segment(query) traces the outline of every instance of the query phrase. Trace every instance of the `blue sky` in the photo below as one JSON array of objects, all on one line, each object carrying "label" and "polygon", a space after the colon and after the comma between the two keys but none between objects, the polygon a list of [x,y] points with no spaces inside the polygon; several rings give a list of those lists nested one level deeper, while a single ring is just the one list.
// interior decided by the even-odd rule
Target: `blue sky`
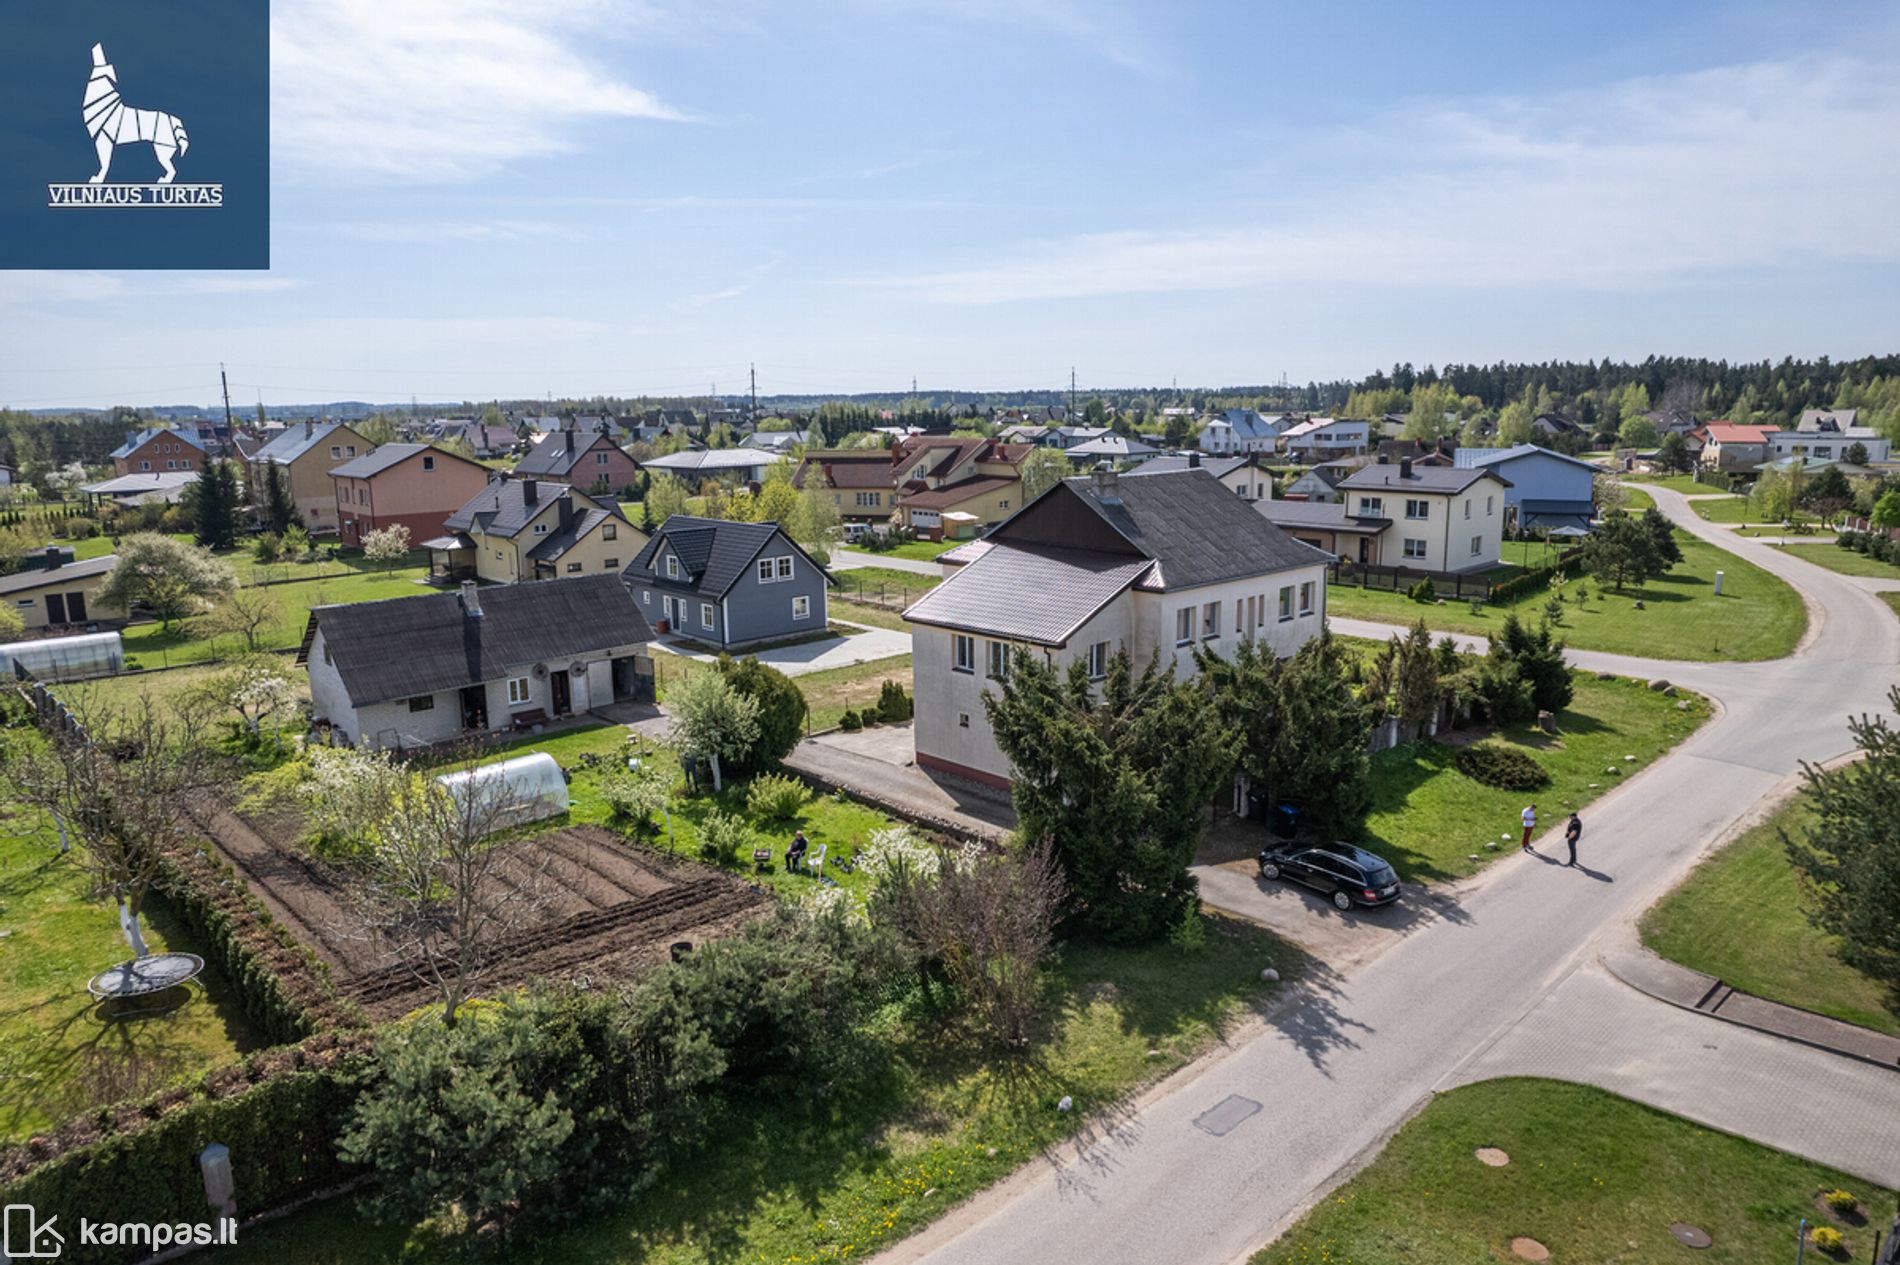
[{"label": "blue sky", "polygon": [[222,359],[239,403],[737,390],[756,361],[761,392],[1054,387],[1160,384],[1209,385],[1353,376],[1390,363],[1597,357],[1855,355],[1900,350],[1900,19],[1878,4],[1127,4],[1056,0],[701,0],[297,0],[273,4],[273,270],[269,273],[0,273],[0,403],[23,406],[210,401]]}]

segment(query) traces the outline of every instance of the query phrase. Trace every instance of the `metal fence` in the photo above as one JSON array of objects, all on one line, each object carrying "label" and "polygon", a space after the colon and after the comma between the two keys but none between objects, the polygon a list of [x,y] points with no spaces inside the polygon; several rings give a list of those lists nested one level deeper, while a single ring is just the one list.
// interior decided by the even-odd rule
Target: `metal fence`
[{"label": "metal fence", "polygon": [[1384,591],[1405,592],[1423,581],[1429,581],[1440,596],[1470,599],[1489,600],[1492,582],[1482,573],[1455,573],[1380,564],[1361,564],[1338,558],[1329,569],[1330,583]]}]

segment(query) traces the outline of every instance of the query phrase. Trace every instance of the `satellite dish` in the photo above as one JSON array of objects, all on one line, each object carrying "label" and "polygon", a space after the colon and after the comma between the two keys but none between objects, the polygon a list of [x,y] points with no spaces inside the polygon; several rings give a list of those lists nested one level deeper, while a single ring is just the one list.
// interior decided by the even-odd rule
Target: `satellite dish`
[{"label": "satellite dish", "polygon": [[584,677],[588,671],[588,666],[585,662],[576,660],[568,669],[569,675],[576,678]]},{"label": "satellite dish", "polygon": [[537,663],[532,670],[532,675],[538,679],[546,678],[548,674],[548,669],[546,663]]}]

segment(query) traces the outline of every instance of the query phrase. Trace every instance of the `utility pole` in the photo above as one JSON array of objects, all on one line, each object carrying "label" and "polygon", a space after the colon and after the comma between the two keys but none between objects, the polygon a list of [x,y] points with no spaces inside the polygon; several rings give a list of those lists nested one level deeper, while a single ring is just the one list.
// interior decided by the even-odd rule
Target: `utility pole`
[{"label": "utility pole", "polygon": [[1076,394],[1076,377],[1074,368],[1072,365],[1069,395],[1069,421],[1072,426],[1075,422],[1076,416],[1075,398]]},{"label": "utility pole", "polygon": [[227,376],[224,364],[220,362],[220,374],[224,408],[225,421],[227,428],[231,428],[233,423],[232,413]]},{"label": "utility pole", "polygon": [[749,366],[750,384],[750,406],[749,419],[756,423],[757,413],[756,370],[756,364],[752,362]]}]

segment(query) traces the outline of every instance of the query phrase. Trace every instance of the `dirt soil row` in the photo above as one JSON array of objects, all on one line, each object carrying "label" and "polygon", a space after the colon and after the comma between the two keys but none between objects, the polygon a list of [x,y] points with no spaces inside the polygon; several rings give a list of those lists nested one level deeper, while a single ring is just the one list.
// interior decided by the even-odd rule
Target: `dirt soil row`
[{"label": "dirt soil row", "polygon": [[[635,977],[666,957],[675,941],[700,942],[728,934],[766,912],[770,897],[728,873],[694,862],[679,862],[596,825],[563,827],[508,846],[516,851],[496,880],[512,888],[534,883],[542,889],[536,918],[499,943],[497,960],[483,980],[483,992],[495,992],[536,977],[602,983]],[[298,847],[301,823],[290,815],[252,816],[220,804],[205,804],[196,815],[215,848],[289,932],[330,964],[338,989],[376,1019],[394,1018],[431,1000],[417,976],[380,945],[356,931],[349,904],[347,874]]]}]

